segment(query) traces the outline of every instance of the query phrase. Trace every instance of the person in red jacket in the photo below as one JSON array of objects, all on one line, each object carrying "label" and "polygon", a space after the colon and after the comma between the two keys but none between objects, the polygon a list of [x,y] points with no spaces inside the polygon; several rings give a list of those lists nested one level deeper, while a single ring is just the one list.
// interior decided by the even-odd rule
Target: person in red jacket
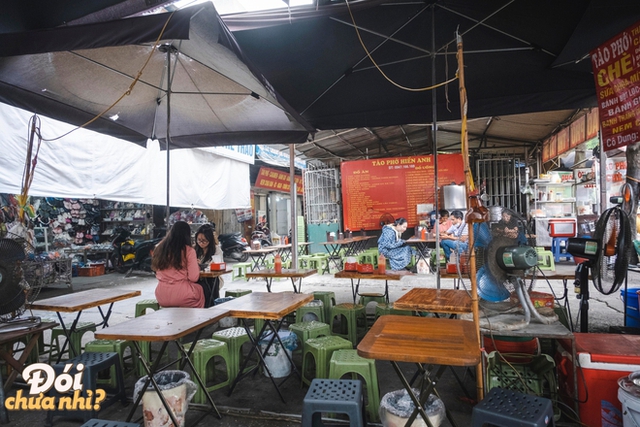
[{"label": "person in red jacket", "polygon": [[168,234],[155,248],[152,259],[152,268],[156,273],[158,283],[155,293],[157,301],[161,307],[184,307],[203,308],[205,304],[205,298],[202,286],[198,282],[200,270],[195,250],[191,245],[191,231],[187,222],[179,221],[173,225]]}]

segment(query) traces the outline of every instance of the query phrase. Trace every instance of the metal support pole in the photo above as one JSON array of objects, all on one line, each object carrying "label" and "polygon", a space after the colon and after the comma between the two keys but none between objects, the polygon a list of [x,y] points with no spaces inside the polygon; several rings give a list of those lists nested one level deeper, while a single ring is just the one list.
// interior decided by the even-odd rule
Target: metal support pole
[{"label": "metal support pole", "polygon": [[290,188],[291,210],[291,237],[292,269],[297,269],[298,261],[298,246],[297,223],[297,198],[297,190],[295,182],[295,145],[291,144],[289,147],[290,173]]}]

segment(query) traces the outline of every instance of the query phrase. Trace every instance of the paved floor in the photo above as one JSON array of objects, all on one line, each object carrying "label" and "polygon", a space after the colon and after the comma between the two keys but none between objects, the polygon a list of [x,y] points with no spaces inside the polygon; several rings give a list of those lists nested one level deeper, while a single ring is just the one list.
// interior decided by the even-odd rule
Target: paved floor
[{"label": "paved floor", "polygon": [[[283,427],[299,425],[303,398],[308,388],[302,387],[294,375],[284,382],[282,390],[287,403],[281,402],[268,379],[260,375],[242,380],[231,396],[227,396],[228,387],[211,393],[224,416],[221,421],[208,415],[197,425],[244,426],[266,426]],[[116,303],[110,323],[114,324],[134,317],[135,303],[141,299],[154,298],[156,279],[149,275],[139,275],[127,278],[114,273],[96,277],[77,277],[73,279],[74,292],[99,287],[118,287],[140,290],[142,296]],[[469,426],[475,390],[474,372],[457,368],[455,372],[461,383],[456,380],[452,370],[446,372],[439,388],[445,405],[460,426]],[[609,326],[623,325],[623,309],[619,294],[604,296],[594,292],[590,299],[589,322],[591,332],[606,332]],[[351,286],[349,279],[337,279],[330,275],[314,275],[303,280],[302,291],[330,290],[335,292],[338,303],[352,301]],[[389,282],[390,300],[395,300],[413,287],[436,287],[436,280],[434,275],[418,276],[404,277],[400,282]],[[388,362],[377,362],[381,395],[403,387]],[[11,411],[9,426],[44,425],[45,412],[36,411]],[[228,289],[249,289],[253,291],[267,291],[263,280],[237,280],[232,283],[230,274],[223,277],[225,281],[222,294]],[[117,403],[101,412],[100,419],[124,420],[131,408]],[[556,280],[548,283],[539,278],[534,289],[541,292],[553,292],[560,297],[564,293],[563,282]],[[71,292],[61,285],[42,289],[39,298],[45,298]],[[361,284],[361,292],[382,292],[383,282],[369,280]],[[568,300],[573,319],[577,317],[579,301],[575,297],[571,281],[568,290]],[[291,290],[290,280],[273,281],[273,292]],[[100,317],[96,309],[83,312],[82,320],[100,321]],[[55,422],[56,427],[79,426],[82,422],[62,419]],[[196,421],[200,414],[198,410],[190,410],[187,417],[187,426]],[[403,370],[410,378],[416,368],[410,364],[402,364]],[[441,279],[441,288],[453,288],[453,279]],[[571,274],[575,266],[567,264],[557,267]],[[129,377],[127,392],[132,392],[136,378]],[[34,312],[35,315],[54,318],[54,313]],[[301,356],[295,351],[294,360],[300,366]],[[212,333],[218,325],[213,325],[203,336]],[[630,287],[640,283],[630,279]],[[8,395],[16,394],[15,387]],[[449,422],[445,420],[442,425],[449,426]],[[92,339],[89,333],[84,340]],[[138,408],[136,418],[142,413]],[[71,320],[72,314],[64,318]]]}]

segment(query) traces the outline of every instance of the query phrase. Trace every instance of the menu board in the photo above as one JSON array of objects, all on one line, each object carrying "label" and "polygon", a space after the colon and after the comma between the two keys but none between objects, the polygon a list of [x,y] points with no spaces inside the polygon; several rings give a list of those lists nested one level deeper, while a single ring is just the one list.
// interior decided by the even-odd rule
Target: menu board
[{"label": "menu board", "polygon": [[[435,172],[433,155],[420,156],[385,158],[344,162],[341,165],[343,212],[344,228],[351,230],[377,230],[381,229],[380,218],[385,213],[391,214],[394,218],[407,217],[409,228],[418,224],[416,209],[418,204],[435,203]],[[440,154],[437,159],[438,165],[438,185],[459,184],[464,182],[463,160],[461,154]]]},{"label": "menu board", "polygon": [[636,143],[640,141],[640,50],[640,21],[590,52],[598,102],[599,114],[601,122],[602,133],[601,137],[604,151],[606,151]]}]

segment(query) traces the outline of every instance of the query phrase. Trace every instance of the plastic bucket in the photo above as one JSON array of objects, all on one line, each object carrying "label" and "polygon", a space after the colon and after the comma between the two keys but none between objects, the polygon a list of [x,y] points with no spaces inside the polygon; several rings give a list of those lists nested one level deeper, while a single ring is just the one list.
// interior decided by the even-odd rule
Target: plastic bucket
[{"label": "plastic bucket", "polygon": [[[189,403],[196,391],[196,386],[190,379],[188,373],[181,371],[164,371],[154,375],[154,378],[173,413],[180,427],[185,425],[185,417]],[[148,388],[144,393],[141,400],[143,411],[145,427],[166,427],[173,426],[171,419],[166,410],[152,384],[150,383]],[[139,393],[147,379],[146,376],[139,379],[135,386],[134,397]]]},{"label": "plastic bucket", "polygon": [[621,289],[621,296],[623,303],[625,306],[625,325],[631,327],[640,327],[640,319],[638,299],[638,292],[640,292],[640,288],[630,288],[625,291],[625,289]]},{"label": "plastic bucket", "polygon": [[623,427],[635,427],[640,425],[640,398],[637,397],[619,387],[618,392],[618,398],[622,406]]}]

